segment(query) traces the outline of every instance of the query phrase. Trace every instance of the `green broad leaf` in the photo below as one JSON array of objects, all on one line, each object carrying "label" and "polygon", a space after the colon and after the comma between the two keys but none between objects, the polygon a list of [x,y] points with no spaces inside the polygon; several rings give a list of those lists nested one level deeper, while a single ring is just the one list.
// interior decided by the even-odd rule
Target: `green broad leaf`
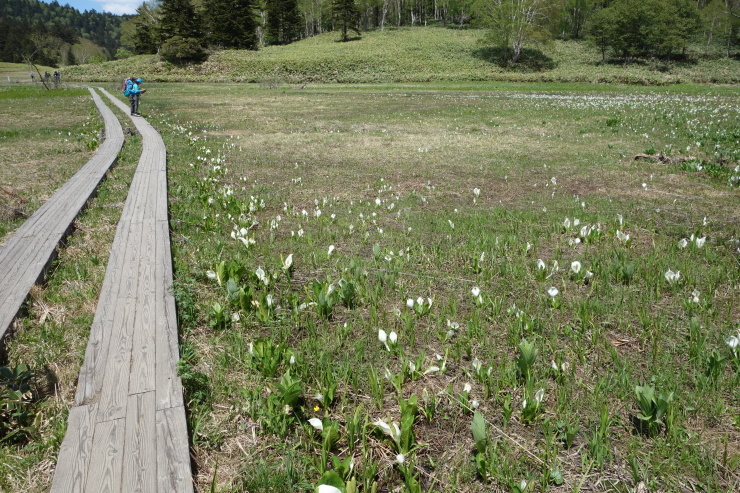
[{"label": "green broad leaf", "polygon": [[411,451],[414,445],[414,439],[413,426],[415,417],[407,414],[407,415],[401,417],[400,430],[401,428],[401,435],[398,444],[398,452],[406,455]]},{"label": "green broad leaf", "polygon": [[562,473],[559,469],[554,469],[549,472],[549,476],[548,481],[553,484],[558,485],[562,485],[564,481]]},{"label": "green broad leaf", "polygon": [[400,399],[400,403],[399,401],[402,416],[408,416],[415,417],[418,411],[418,395],[412,395],[408,400]]},{"label": "green broad leaf", "polygon": [[344,493],[346,491],[344,482],[340,476],[334,471],[326,471],[322,476],[318,484],[321,485],[328,485],[337,488]]},{"label": "green broad leaf", "polygon": [[471,428],[476,448],[480,454],[484,454],[487,446],[487,436],[485,420],[482,414],[476,410],[472,421]]},{"label": "green broad leaf", "polygon": [[324,287],[322,283],[319,282],[314,280],[312,283],[311,287],[314,294],[315,299],[318,300],[319,298],[320,293],[322,292]]},{"label": "green broad leaf", "polygon": [[233,278],[229,278],[226,284],[226,288],[229,299],[235,299],[239,295],[240,291],[239,287]]},{"label": "green broad leaf", "polygon": [[381,248],[379,244],[377,243],[376,242],[373,246],[373,253],[375,258],[377,259],[380,257],[381,253]]},{"label": "green broad leaf", "polygon": [[339,441],[340,437],[338,428],[338,424],[336,421],[332,421],[329,425],[325,425],[322,432],[323,442],[323,446],[326,451],[330,451],[335,445]]},{"label": "green broad leaf", "polygon": [[302,390],[301,381],[292,377],[289,371],[284,374],[276,385],[280,397],[283,403],[293,407],[300,397]]},{"label": "green broad leaf", "polygon": [[333,470],[341,477],[347,477],[351,470],[351,463],[353,457],[350,455],[343,459],[336,456],[332,456],[332,462]]},{"label": "green broad leaf", "polygon": [[347,482],[346,487],[346,493],[358,493],[357,480],[354,476],[350,481]]},{"label": "green broad leaf", "polygon": [[485,456],[486,455],[482,453],[478,453],[480,454],[475,455],[475,461],[477,470],[479,475],[480,475],[484,482],[487,482],[487,462]]},{"label": "green broad leaf", "polygon": [[217,267],[216,270],[217,277],[217,281],[219,285],[223,285],[224,281],[225,283],[227,279],[226,265],[225,261],[221,261]]},{"label": "green broad leaf", "polygon": [[251,286],[246,291],[242,288],[240,288],[238,295],[239,304],[241,309],[248,313],[254,310],[256,308],[252,303],[254,296],[254,292]]}]

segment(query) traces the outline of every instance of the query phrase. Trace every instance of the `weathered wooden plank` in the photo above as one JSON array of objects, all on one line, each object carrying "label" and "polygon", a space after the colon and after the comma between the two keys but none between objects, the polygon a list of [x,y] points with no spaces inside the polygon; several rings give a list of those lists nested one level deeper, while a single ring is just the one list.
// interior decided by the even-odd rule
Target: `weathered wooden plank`
[{"label": "weathered wooden plank", "polygon": [[125,259],[125,251],[131,229],[129,221],[122,218],[119,222],[111,250],[99,298],[83,363],[78,381],[75,404],[80,405],[97,400],[103,384],[104,371],[109,350],[113,321],[116,311],[118,295],[121,284],[121,278],[119,274]]},{"label": "weathered wooden plank", "polygon": [[169,214],[168,213],[168,191],[167,174],[166,170],[159,170],[157,173],[157,202],[155,210],[155,218],[159,221],[168,221]]},{"label": "weathered wooden plank", "polygon": [[153,173],[149,168],[143,173],[145,180],[142,184],[142,188],[140,192],[140,196],[141,200],[137,203],[137,215],[141,217],[144,220],[154,219],[154,215],[156,210],[157,173]]},{"label": "weathered wooden plank", "polygon": [[159,211],[158,206],[160,202],[159,193],[161,189],[159,182],[160,180],[160,174],[156,169],[156,163],[153,163],[154,165],[150,171],[150,186],[147,207],[147,218],[154,219],[159,219],[158,215]]},{"label": "weathered wooden plank", "polygon": [[[132,221],[140,221],[141,219],[137,212],[140,208],[139,204],[143,198],[140,192],[145,178],[142,173],[139,172],[139,168],[137,166],[137,170],[129,187],[129,191],[127,199],[122,212],[122,217]],[[141,161],[139,165],[141,167]]]},{"label": "weathered wooden plank", "polygon": [[[107,96],[115,106],[116,106],[125,114],[129,114],[130,108],[123,102],[119,99],[113,96],[107,91],[101,87],[96,88],[103,94]],[[132,119],[132,122],[135,124],[138,119]]]},{"label": "weathered wooden plank", "polygon": [[184,407],[180,406],[156,411],[157,443],[157,471],[158,487],[156,491],[178,493],[193,493],[193,487],[188,444]]},{"label": "weathered wooden plank", "polygon": [[134,323],[131,375],[129,382],[129,393],[133,394],[155,390],[155,377],[156,367],[155,362],[156,312],[162,310],[157,304],[156,290],[161,288],[156,285],[155,269],[157,264],[163,261],[158,255],[155,224],[154,220],[145,220],[142,224],[140,241],[142,246],[142,251],[139,264],[137,295],[137,308]]},{"label": "weathered wooden plank", "polygon": [[25,228],[11,237],[0,253],[0,299],[4,301],[0,307],[0,339],[2,337],[23,304],[31,287],[42,277],[46,267],[54,257],[57,243],[61,240],[62,234],[51,231],[47,228],[37,231]]},{"label": "weathered wooden plank", "polygon": [[91,90],[92,97],[104,121],[106,129],[106,137],[96,153],[86,164],[82,166],[74,176],[57,190],[52,197],[39,207],[34,215],[18,228],[15,236],[22,237],[32,237],[47,230],[50,225],[62,224],[69,225],[79,211],[94,193],[97,187],[114,161],[123,143],[123,134],[120,124],[110,109],[105,105],[97,94]]},{"label": "weathered wooden plank", "polygon": [[125,443],[125,418],[96,423],[94,431],[91,460],[87,473],[86,492],[95,493],[122,493],[121,488],[123,459]]},{"label": "weathered wooden plank", "polygon": [[147,190],[144,217],[147,219],[154,219],[155,217],[157,201],[157,194],[158,186],[157,188],[158,173],[152,169],[155,166],[151,162],[147,172],[148,178],[148,186]]},{"label": "weathered wooden plank", "polygon": [[100,386],[98,420],[101,421],[123,418],[126,410],[131,364],[131,356],[133,341],[131,325],[135,316],[136,303],[134,298],[123,298],[117,302],[121,310],[114,318],[110,336],[110,344],[105,362],[102,386]]},{"label": "weathered wooden plank", "polygon": [[123,143],[123,135],[121,127],[111,110],[104,104],[97,94],[91,91],[94,100],[106,126],[106,137],[96,153],[86,164],[82,166],[74,176],[57,190],[52,197],[39,207],[35,214],[19,227],[15,236],[22,237],[34,237],[45,234],[49,227],[61,224],[65,227],[69,225],[92,195],[114,161]]},{"label": "weathered wooden plank", "polygon": [[152,133],[152,141],[157,143],[152,147],[153,157],[153,162],[156,166],[152,170],[159,172],[166,171],[166,149],[162,140],[161,135],[154,129],[150,126]]},{"label": "weathered wooden plank", "polygon": [[[15,265],[15,261],[18,255],[23,252],[23,249],[18,247],[18,243],[20,236],[18,231],[17,231],[6,239],[2,247],[0,247],[0,265]],[[10,280],[7,279],[0,279],[0,288]]]},{"label": "weathered wooden plank", "polygon": [[123,479],[120,492],[133,493],[147,493],[156,491],[157,477],[157,460],[155,402],[154,391],[129,396],[126,417],[125,448],[123,471]]},{"label": "weathered wooden plank", "polygon": [[[10,284],[18,284],[18,277],[32,265],[36,265],[44,253],[52,252],[59,242],[62,234],[69,226],[76,215],[68,213],[74,207],[68,197],[63,196],[65,191],[60,189],[45,204],[55,208],[44,211],[40,209],[30,218],[7,240],[5,245],[0,251],[0,265],[5,277],[0,280],[0,291]],[[65,229],[60,230],[59,226],[61,222],[65,222]],[[75,193],[75,189],[70,189],[65,193],[70,194]],[[40,276],[36,274],[31,276],[34,280]],[[71,181],[80,178],[76,176]]]},{"label": "weathered wooden plank", "polygon": [[140,241],[143,223],[132,222],[130,226],[129,241],[126,247],[124,261],[118,273],[121,277],[118,298],[110,301],[116,304],[116,309],[111,327],[109,348],[105,363],[105,372],[101,389],[100,405],[98,410],[99,420],[108,420],[125,416],[126,400],[128,393],[133,343],[133,328],[137,309],[137,292],[139,277],[139,265],[141,261],[142,245]]},{"label": "weathered wooden plank", "polygon": [[3,258],[1,268],[3,277],[0,281],[0,292],[6,293],[17,288],[18,285],[26,283],[29,278],[34,280],[39,276],[35,272],[36,266],[43,260],[45,260],[44,255],[49,256],[49,252],[53,253],[56,243],[50,246],[46,245],[47,236],[45,235],[29,236],[21,238],[15,238],[13,242],[7,245],[3,249],[6,253]]},{"label": "weathered wooden plank", "polygon": [[88,467],[91,459],[96,410],[96,404],[70,408],[67,431],[60,448],[60,454],[51,488],[51,493],[75,493],[85,491]]},{"label": "weathered wooden plank", "polygon": [[[72,178],[60,186],[49,199],[44,202],[31,217],[22,224],[16,232],[17,236],[26,238],[31,237],[44,232],[47,227],[57,221],[69,216],[70,213],[76,213],[76,211],[69,209],[76,195],[80,193],[80,187],[79,183],[85,181],[85,177],[89,172],[90,166],[101,166],[99,159],[96,159],[97,154],[88,163],[82,166]],[[97,152],[107,152],[102,147]]]},{"label": "weathered wooden plank", "polygon": [[175,301],[171,292],[172,284],[172,272],[171,253],[169,241],[169,229],[167,223],[160,220],[157,224],[158,232],[158,248],[163,252],[160,256],[162,260],[157,264],[157,306],[162,308],[156,313],[156,339],[157,347],[156,376],[157,410],[183,405],[183,392],[181,380],[177,374],[177,364],[179,357],[177,322]]},{"label": "weathered wooden plank", "polygon": [[[119,138],[123,139],[123,131],[115,115],[103,102],[102,98],[97,94],[93,88],[88,87],[88,89],[96,103],[98,103],[108,111],[101,112],[105,123],[106,131],[106,141],[113,138]],[[110,129],[108,128],[110,124]]]}]

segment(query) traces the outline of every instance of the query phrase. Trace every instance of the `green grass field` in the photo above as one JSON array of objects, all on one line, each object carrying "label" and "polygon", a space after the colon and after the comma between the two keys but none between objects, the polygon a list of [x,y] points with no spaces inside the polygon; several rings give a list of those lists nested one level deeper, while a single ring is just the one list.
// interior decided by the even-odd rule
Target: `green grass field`
[{"label": "green grass field", "polygon": [[693,57],[684,62],[655,62],[628,64],[601,64],[600,51],[584,42],[554,42],[549,45],[529,48],[520,64],[515,69],[502,64],[496,50],[481,43],[485,31],[474,29],[459,30],[439,27],[415,27],[363,33],[361,39],[345,43],[337,42],[337,33],[327,33],[284,46],[273,46],[254,51],[228,50],[214,53],[204,64],[178,68],[161,60],[159,56],[141,56],[99,64],[64,68],[64,73],[70,80],[87,81],[117,81],[128,75],[136,74],[149,81],[165,81],[258,82],[268,86],[295,85],[318,83],[381,83],[451,81],[487,81],[621,83],[648,85],[659,85],[691,82],[733,84],[740,82],[740,61],[706,53],[701,46],[690,52]]},{"label": "green grass field", "polygon": [[[140,110],[160,130],[168,148],[170,210],[182,363],[198,491],[312,491],[321,481],[359,492],[610,491],[736,491],[740,485],[740,360],[731,346],[738,335],[738,168],[740,123],[737,88],[692,86],[646,87],[468,82],[431,84],[333,85],[272,89],[246,84],[149,84]],[[43,491],[60,433],[61,408],[74,392],[73,366],[82,358],[84,344],[64,342],[68,323],[62,316],[72,287],[94,299],[96,275],[64,258],[48,290],[38,293],[21,332],[9,343],[9,362],[51,367],[63,377],[56,402],[41,401],[55,418],[29,439],[0,445],[0,488]],[[685,161],[669,163],[632,159],[639,153],[662,153]],[[74,322],[74,339],[84,339],[84,320]],[[127,144],[125,162],[135,162],[135,150]],[[109,200],[121,201],[119,187]]]},{"label": "green grass field", "polygon": [[[0,83],[4,84],[11,83],[31,83],[30,74],[32,68],[25,64],[12,63],[4,62],[0,62]],[[47,71],[53,74],[54,68],[45,66],[37,66],[38,69],[42,74]],[[36,82],[38,82],[38,75],[36,75]]]},{"label": "green grass field", "polygon": [[56,90],[47,91],[39,84],[33,85],[29,84],[0,84],[0,145],[4,149],[0,154],[0,241],[26,219],[64,183],[86,163],[97,147],[101,126],[97,111],[90,103],[89,91],[82,89]]},{"label": "green grass field", "polygon": [[[147,109],[165,133],[171,158],[172,225],[183,341],[183,376],[190,405],[190,426],[201,488],[214,483],[228,491],[310,491],[320,479],[356,479],[361,491],[394,491],[514,491],[526,480],[527,491],[587,487],[628,491],[643,482],[651,491],[699,487],[729,492],[738,486],[738,360],[724,340],[737,333],[737,177],[737,91],[704,89],[651,91],[622,88],[583,92],[572,86],[449,89],[445,86],[321,87],[304,90],[266,90],[237,84],[179,85],[155,87]],[[666,417],[641,411],[635,391],[641,385],[670,401]],[[648,151],[698,158],[677,166],[631,160],[634,155]],[[477,410],[486,433],[476,449],[471,428]],[[398,423],[402,435],[385,435],[382,423]],[[727,159],[698,170],[704,159]]]}]

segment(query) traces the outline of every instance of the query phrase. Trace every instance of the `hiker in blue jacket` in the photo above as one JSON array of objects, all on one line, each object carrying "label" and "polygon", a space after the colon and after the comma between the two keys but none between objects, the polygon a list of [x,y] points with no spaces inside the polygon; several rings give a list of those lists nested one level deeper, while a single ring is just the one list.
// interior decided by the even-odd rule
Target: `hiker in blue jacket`
[{"label": "hiker in blue jacket", "polygon": [[141,89],[140,86],[144,82],[142,78],[137,78],[132,80],[132,85],[129,91],[129,98],[132,116],[141,116],[138,110],[140,95],[147,91],[145,89]]}]

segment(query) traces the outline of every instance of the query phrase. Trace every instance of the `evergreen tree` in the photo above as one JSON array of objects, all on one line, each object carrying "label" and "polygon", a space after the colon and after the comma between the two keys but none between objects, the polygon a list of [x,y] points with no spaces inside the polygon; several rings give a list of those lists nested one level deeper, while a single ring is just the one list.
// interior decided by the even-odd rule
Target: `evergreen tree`
[{"label": "evergreen tree", "polygon": [[207,22],[210,29],[208,37],[211,43],[225,48],[256,49],[257,43],[256,29],[257,27],[252,0],[206,0],[205,6]]},{"label": "evergreen tree", "polygon": [[300,35],[302,23],[296,0],[267,0],[266,5],[267,14],[266,39],[269,44],[288,44],[298,39]]},{"label": "evergreen tree", "polygon": [[614,12],[607,8],[600,10],[592,17],[588,33],[592,42],[599,48],[602,54],[602,63],[606,62],[606,54],[611,45],[614,34],[615,25]]},{"label": "evergreen tree", "polygon": [[83,37],[104,48],[110,52],[118,48],[119,44],[120,26],[130,16],[119,16],[107,13],[97,12],[93,10],[82,12],[67,5],[62,6],[56,1],[49,4],[36,0],[0,0],[0,14],[5,22],[22,23],[33,25],[43,23],[46,27],[51,29],[52,36],[71,44],[75,43],[77,37]]},{"label": "evergreen tree", "polygon": [[24,56],[30,56],[35,53],[36,48],[29,35],[30,30],[30,26],[24,23],[10,21],[8,22],[0,20],[0,61],[16,63],[20,63],[24,62]]},{"label": "evergreen tree", "polygon": [[70,49],[67,54],[66,63],[67,66],[77,65],[77,62],[72,49]]},{"label": "evergreen tree", "polygon": [[360,37],[360,33],[358,27],[361,14],[354,0],[332,0],[332,14],[337,24],[341,26],[342,34],[342,41],[348,41],[348,31],[350,30],[354,32]]},{"label": "evergreen tree", "polygon": [[60,39],[66,43],[73,44],[77,42],[78,35],[74,28],[66,27],[57,21],[53,23],[49,33],[53,36]]},{"label": "evergreen tree", "polygon": [[160,3],[160,13],[159,30],[162,42],[175,36],[179,36],[185,39],[196,39],[200,40],[202,37],[202,30],[201,19],[190,0],[162,0]]},{"label": "evergreen tree", "polygon": [[160,44],[158,40],[159,16],[159,9],[154,7],[149,3],[145,2],[137,8],[137,15],[132,18],[130,22],[122,26],[122,41],[125,45],[133,48],[134,53],[139,54],[157,54]]},{"label": "evergreen tree", "polygon": [[136,24],[136,35],[133,43],[134,53],[139,54],[156,54],[158,51],[157,35],[156,35],[152,26],[142,23]]}]

